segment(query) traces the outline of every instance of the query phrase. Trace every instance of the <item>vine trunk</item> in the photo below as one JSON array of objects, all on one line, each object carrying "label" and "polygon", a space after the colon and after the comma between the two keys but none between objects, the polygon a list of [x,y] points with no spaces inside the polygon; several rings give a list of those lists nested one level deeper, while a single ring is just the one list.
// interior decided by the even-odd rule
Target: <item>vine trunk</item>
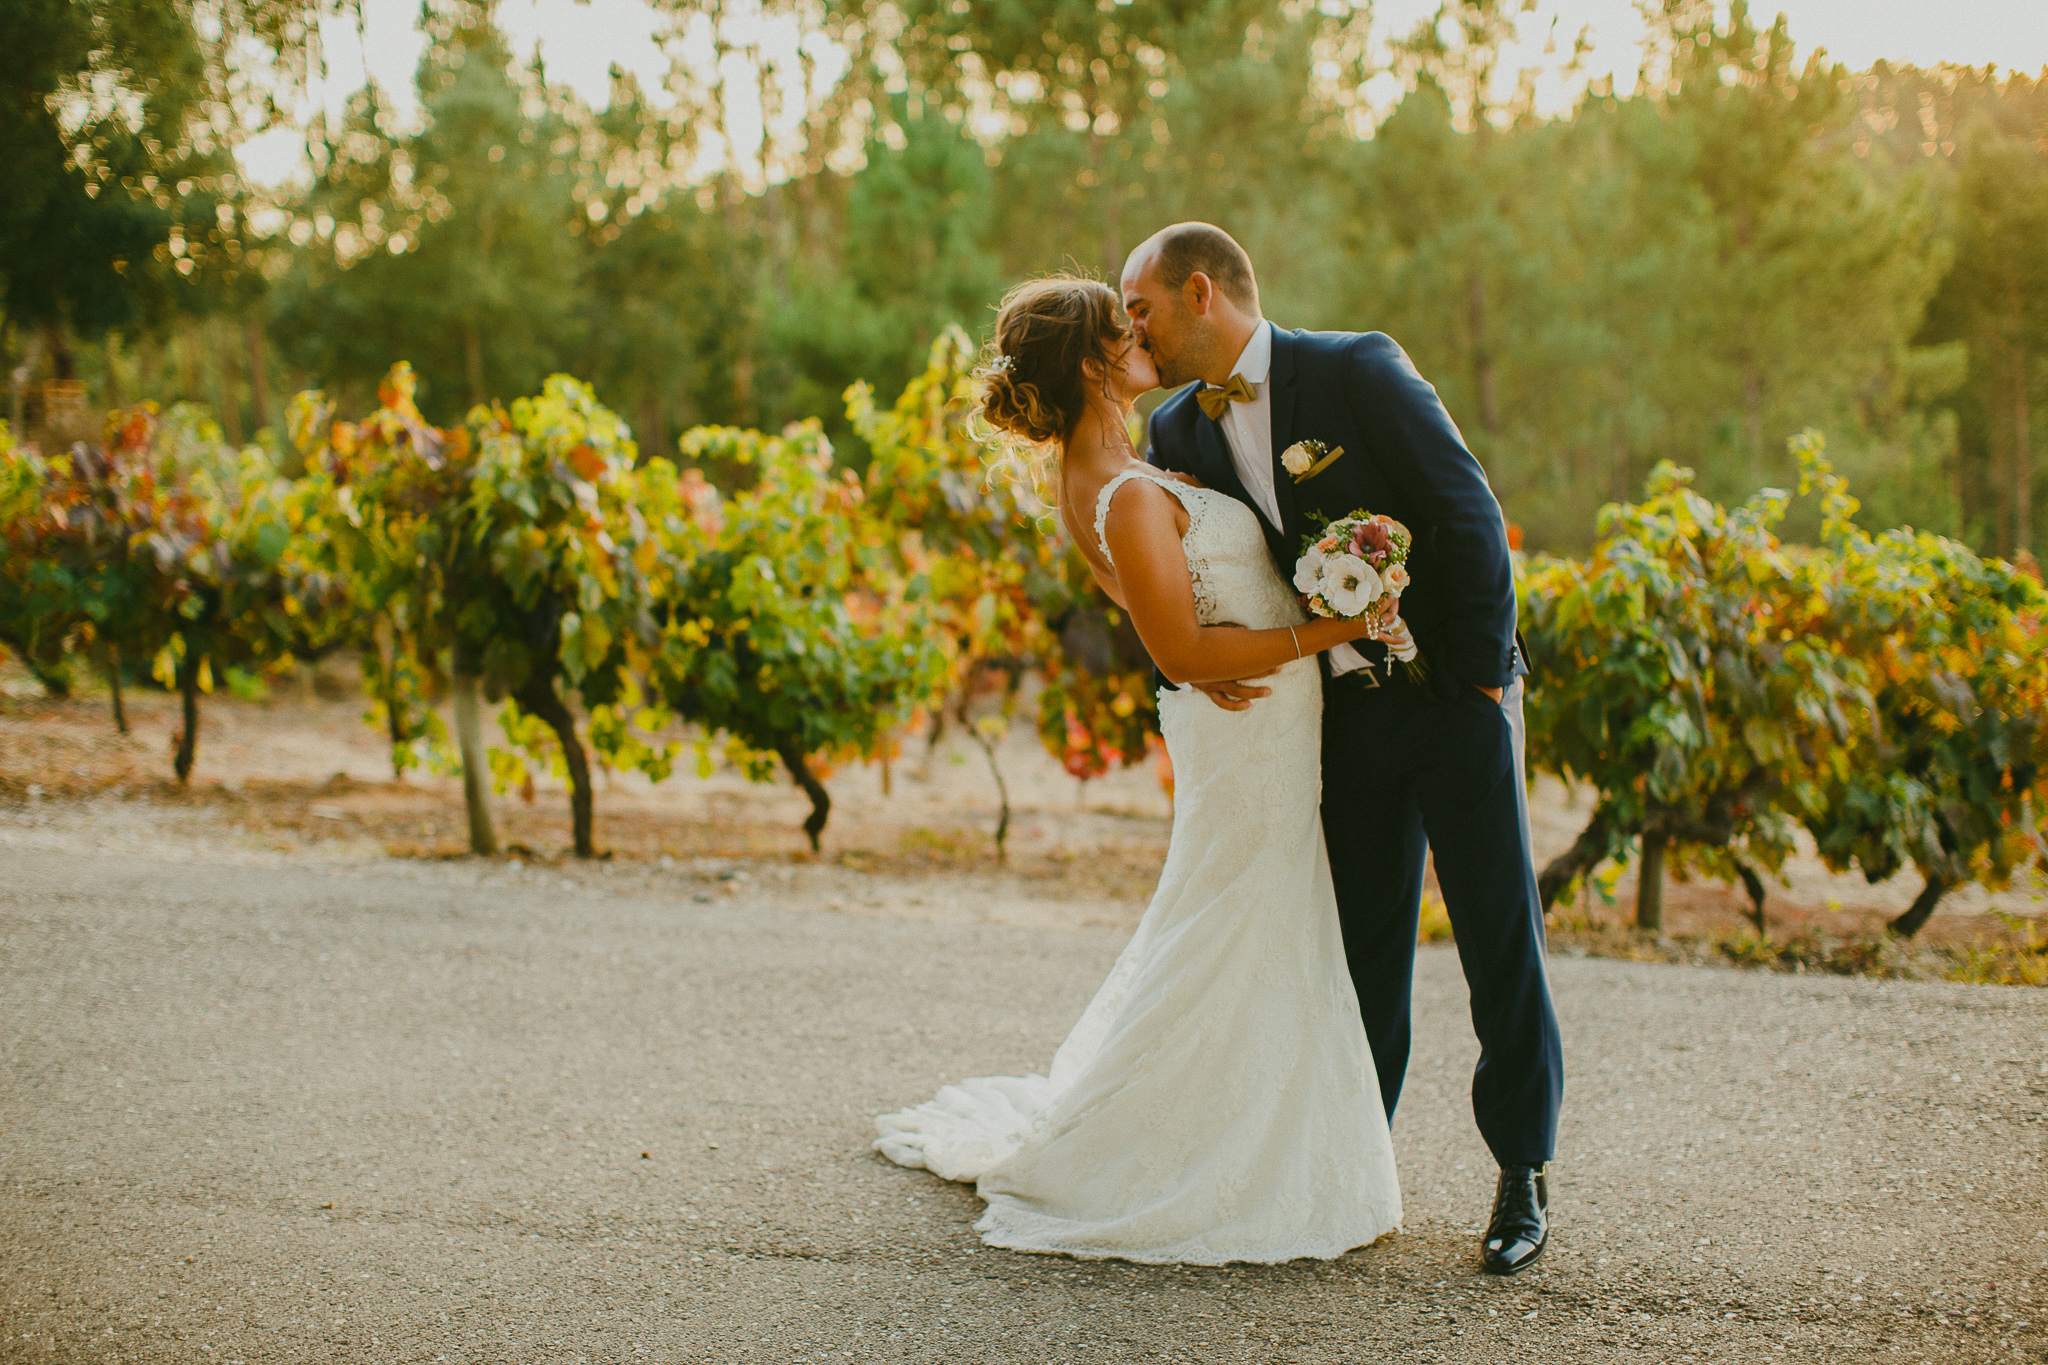
[{"label": "vine trunk", "polygon": [[593,796],[588,759],[576,731],[574,717],[556,690],[553,672],[536,670],[513,696],[521,709],[541,719],[554,731],[561,746],[571,785],[573,850],[577,858],[595,857],[593,831]]},{"label": "vine trunk", "polygon": [[463,767],[463,782],[471,852],[487,856],[497,853],[498,848],[489,802],[488,765],[481,732],[481,704],[478,679],[475,675],[457,671],[452,678],[453,703],[458,745]]}]

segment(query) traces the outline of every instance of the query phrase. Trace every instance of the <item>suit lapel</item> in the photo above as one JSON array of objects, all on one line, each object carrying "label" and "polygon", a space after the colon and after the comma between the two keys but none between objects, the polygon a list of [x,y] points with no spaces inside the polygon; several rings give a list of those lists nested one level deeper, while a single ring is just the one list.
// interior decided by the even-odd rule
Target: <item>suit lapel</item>
[{"label": "suit lapel", "polygon": [[[1298,542],[1285,527],[1273,528],[1241,480],[1220,424],[1200,412],[1191,402],[1186,420],[1192,424],[1192,453],[1184,471],[1196,477],[1207,487],[1236,499],[1250,510],[1267,543],[1271,557],[1285,579],[1292,576],[1296,556],[1291,547]],[[1276,446],[1276,491],[1285,523],[1293,514],[1292,483],[1278,467]],[[1290,425],[1293,405],[1290,398],[1288,408]],[[1276,343],[1284,335],[1275,330]],[[1276,403],[1274,410],[1276,418],[1280,410]]]},{"label": "suit lapel", "polygon": [[1282,542],[1294,540],[1300,529],[1294,481],[1281,464],[1281,455],[1297,440],[1295,420],[1298,397],[1296,339],[1293,333],[1275,327],[1271,328],[1272,349],[1269,390],[1271,429],[1272,478],[1282,523]]},{"label": "suit lapel", "polygon": [[1196,452],[1201,465],[1192,472],[1208,486],[1224,493],[1254,508],[1254,515],[1258,516],[1255,505],[1238,474],[1219,423],[1196,410],[1193,415]]}]

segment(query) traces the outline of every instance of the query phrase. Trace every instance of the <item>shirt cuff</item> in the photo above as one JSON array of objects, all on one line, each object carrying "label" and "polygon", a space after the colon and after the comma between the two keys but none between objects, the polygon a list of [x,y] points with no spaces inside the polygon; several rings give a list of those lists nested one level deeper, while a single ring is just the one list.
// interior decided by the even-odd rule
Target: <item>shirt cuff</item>
[{"label": "shirt cuff", "polygon": [[1338,676],[1370,666],[1368,662],[1351,643],[1340,643],[1327,651],[1332,675]]}]

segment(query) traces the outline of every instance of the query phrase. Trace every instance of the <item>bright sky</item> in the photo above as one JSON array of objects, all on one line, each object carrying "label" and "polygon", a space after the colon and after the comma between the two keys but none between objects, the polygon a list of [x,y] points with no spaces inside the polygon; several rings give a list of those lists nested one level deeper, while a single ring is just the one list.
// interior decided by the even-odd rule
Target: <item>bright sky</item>
[{"label": "bright sky", "polygon": [[[1785,13],[1802,52],[1818,45],[1855,69],[1885,58],[1926,66],[1944,61],[2036,71],[2048,68],[2048,20],[2041,0],[1752,0],[1757,15]],[[615,63],[636,74],[649,91],[659,91],[672,63],[659,38],[670,24],[643,0],[502,0],[496,15],[522,57],[539,48],[553,81],[568,83],[594,108],[608,103],[608,68]],[[330,22],[326,29],[328,76],[314,91],[312,105],[338,112],[348,95],[373,77],[390,96],[403,120],[416,116],[411,80],[424,42],[416,26],[419,0],[363,0],[367,27],[359,38],[352,21]],[[1545,35],[1554,30],[1563,52],[1580,29],[1591,25],[1594,47],[1586,76],[1612,74],[1621,93],[1632,88],[1642,27],[1633,0],[1542,0],[1538,13],[1522,21],[1523,51],[1511,54],[1507,67],[1541,66]],[[298,131],[284,127],[246,142],[238,153],[246,172],[260,184],[277,184],[296,177],[305,167]],[[1376,0],[1376,16],[1386,32],[1404,32],[1436,11],[1438,0]],[[1555,79],[1539,84],[1539,99],[1548,108],[1565,107],[1573,94]],[[675,45],[685,61],[698,44],[686,38]]]}]

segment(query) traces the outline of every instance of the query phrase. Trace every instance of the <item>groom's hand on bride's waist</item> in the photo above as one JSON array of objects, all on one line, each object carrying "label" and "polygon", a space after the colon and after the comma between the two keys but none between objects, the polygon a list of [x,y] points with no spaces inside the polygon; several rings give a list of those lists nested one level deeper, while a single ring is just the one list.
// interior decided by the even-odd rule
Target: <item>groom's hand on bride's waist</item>
[{"label": "groom's hand on bride's waist", "polygon": [[[1251,679],[1213,682],[1197,682],[1190,684],[1208,696],[1210,700],[1223,709],[1230,711],[1241,711],[1249,708],[1253,700],[1270,695],[1272,688],[1259,686]],[[1268,673],[1259,676],[1272,676]]]},{"label": "groom's hand on bride's waist", "polygon": [[1492,701],[1497,704],[1501,703],[1504,697],[1504,689],[1496,687],[1485,687],[1473,684],[1475,688]]}]

